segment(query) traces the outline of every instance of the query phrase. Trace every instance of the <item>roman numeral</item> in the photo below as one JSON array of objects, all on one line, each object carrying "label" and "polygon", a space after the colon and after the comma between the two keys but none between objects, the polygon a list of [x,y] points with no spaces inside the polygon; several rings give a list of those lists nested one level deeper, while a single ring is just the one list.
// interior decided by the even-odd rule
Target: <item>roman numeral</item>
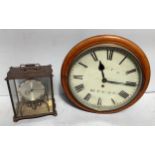
[{"label": "roman numeral", "polygon": [[119,94],[120,96],[126,99],[129,95],[128,93],[122,90]]},{"label": "roman numeral", "polygon": [[136,86],[137,85],[136,82],[132,82],[128,81],[127,80],[126,85],[131,86]]},{"label": "roman numeral", "polygon": [[136,69],[131,69],[133,70],[126,71],[126,74],[130,74],[136,72]]},{"label": "roman numeral", "polygon": [[115,104],[117,103],[115,102],[114,99],[111,98],[112,103]]},{"label": "roman numeral", "polygon": [[84,100],[89,101],[90,97],[91,99],[91,94],[89,92],[84,98]]},{"label": "roman numeral", "polygon": [[127,57],[127,54],[119,63],[119,65],[121,65]]},{"label": "roman numeral", "polygon": [[83,79],[83,75],[74,75],[73,78],[76,79],[82,80]]},{"label": "roman numeral", "polygon": [[102,104],[102,100],[103,99],[99,98],[97,104],[99,106],[103,105]]},{"label": "roman numeral", "polygon": [[92,52],[90,53],[94,61],[98,61],[98,59],[95,52]]},{"label": "roman numeral", "polygon": [[113,56],[113,50],[111,49],[107,49],[107,60],[112,60]]},{"label": "roman numeral", "polygon": [[88,66],[80,62],[77,64],[79,64],[84,67],[87,68],[88,68]]},{"label": "roman numeral", "polygon": [[84,85],[82,84],[75,86],[75,89],[77,92],[78,93],[84,89]]}]

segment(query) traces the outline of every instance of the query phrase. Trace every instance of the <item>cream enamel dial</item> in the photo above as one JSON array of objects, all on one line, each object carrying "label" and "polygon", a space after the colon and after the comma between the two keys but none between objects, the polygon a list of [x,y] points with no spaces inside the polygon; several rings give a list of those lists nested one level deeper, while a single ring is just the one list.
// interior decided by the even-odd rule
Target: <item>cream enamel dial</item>
[{"label": "cream enamel dial", "polygon": [[142,84],[142,72],[138,61],[136,57],[128,50],[124,48],[111,45],[103,45],[99,47],[93,47],[83,52],[78,56],[75,59],[70,68],[68,81],[70,90],[73,95],[77,101],[84,105],[84,106],[97,111],[105,111],[114,110],[119,108],[129,103],[138,93]]},{"label": "cream enamel dial", "polygon": [[25,100],[30,101],[35,101],[41,99],[42,95],[43,97],[45,93],[45,87],[42,83],[41,81],[33,80],[27,80],[21,83],[18,90],[20,94]]}]

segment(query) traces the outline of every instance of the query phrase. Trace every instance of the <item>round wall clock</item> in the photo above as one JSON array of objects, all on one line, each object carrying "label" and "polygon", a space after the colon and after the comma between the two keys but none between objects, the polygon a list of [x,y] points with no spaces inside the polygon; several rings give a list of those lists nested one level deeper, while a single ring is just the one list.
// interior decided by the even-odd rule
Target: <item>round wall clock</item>
[{"label": "round wall clock", "polygon": [[102,35],[89,38],[79,43],[74,47],[71,50],[66,57],[62,66],[61,75],[61,79],[63,88],[65,93],[72,103],[81,109],[91,112],[102,113],[109,113],[118,112],[122,110],[127,108],[135,103],[144,93],[149,83],[150,77],[150,66],[147,58],[143,51],[136,44],[132,42],[127,39],[117,36],[109,35]]}]

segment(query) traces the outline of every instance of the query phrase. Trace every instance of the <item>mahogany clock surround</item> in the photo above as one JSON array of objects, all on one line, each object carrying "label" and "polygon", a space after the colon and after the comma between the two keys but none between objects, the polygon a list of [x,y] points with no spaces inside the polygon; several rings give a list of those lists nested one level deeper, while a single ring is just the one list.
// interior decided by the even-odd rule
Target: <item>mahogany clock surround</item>
[{"label": "mahogany clock surround", "polygon": [[[61,71],[61,80],[64,91],[66,95],[74,105],[75,105],[81,109],[86,111],[98,113],[111,113],[118,112],[127,108],[134,104],[139,99],[141,98],[147,88],[148,85],[150,80],[150,67],[149,62],[146,56],[141,48],[131,41],[122,37],[113,35],[102,35],[98,36],[92,37],[82,41],[73,47],[67,55],[63,63]],[[131,51],[133,55],[138,58],[139,63],[142,73],[142,84],[140,89],[138,93],[135,98],[130,101],[131,102],[117,109],[106,111],[98,111],[90,108],[84,105],[77,100],[72,93],[69,86],[69,75],[70,67],[74,61],[76,57],[87,49],[92,47],[95,46],[99,45],[102,44],[112,44],[117,45],[123,47],[128,50]]]}]

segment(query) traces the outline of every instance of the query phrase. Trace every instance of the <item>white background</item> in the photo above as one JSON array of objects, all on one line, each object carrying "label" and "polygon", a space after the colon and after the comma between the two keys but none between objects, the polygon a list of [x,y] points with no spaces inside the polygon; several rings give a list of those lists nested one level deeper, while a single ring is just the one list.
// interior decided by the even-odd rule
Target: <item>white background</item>
[{"label": "white background", "polygon": [[[90,113],[80,110],[72,105],[69,100],[66,99],[63,92],[60,81],[60,74],[61,66],[66,55],[73,46],[82,40],[95,35],[108,34],[120,35],[129,39],[133,41],[139,45],[144,51],[148,57],[151,67],[152,72],[155,68],[155,51],[154,53],[155,46],[153,41],[155,40],[155,30],[104,30],[90,30],[92,29],[86,30],[87,29],[83,30],[0,30],[0,64],[1,68],[0,73],[1,77],[0,82],[1,87],[0,92],[1,99],[0,110],[1,113],[0,122],[1,125],[155,125],[155,108],[154,99],[155,99],[153,91],[155,91],[154,84],[155,86],[155,74],[152,74],[149,86],[146,94],[134,105],[130,108],[124,111],[115,114],[107,115],[102,115]],[[13,116],[10,98],[9,99],[8,92],[6,82],[4,79],[8,70],[10,66],[18,66],[27,63],[39,63],[42,65],[52,64],[54,72],[54,87],[58,116],[56,117],[49,116],[30,120],[23,120],[16,123],[12,123],[12,116]],[[137,113],[139,114],[137,117]]]},{"label": "white background", "polygon": [[[8,91],[6,83],[4,80],[8,71],[10,66],[19,66],[20,64],[31,63],[39,63],[43,65],[52,64],[54,71],[54,83],[56,94],[58,94],[58,89],[60,82],[60,74],[61,66],[66,55],[73,46],[79,42],[89,37],[97,35],[106,34],[110,34],[119,35],[129,39],[133,41],[143,49],[149,60],[152,72],[155,68],[155,46],[154,42],[155,38],[155,30],[121,30],[123,29],[117,30],[93,30],[89,29],[81,30],[66,30],[60,29],[62,30],[0,30],[0,68],[1,66],[0,73],[0,95],[8,95]],[[147,91],[155,91],[155,74],[152,74],[149,87]]]},{"label": "white background", "polygon": [[[32,28],[36,29],[41,28],[55,29],[59,28],[62,29],[66,28],[71,29],[82,28],[107,29],[111,28],[116,29],[143,29],[155,29],[155,22],[154,18],[155,10],[154,8],[155,4],[154,0],[145,0],[141,1],[131,0],[95,0],[89,1],[77,0],[35,0],[6,0],[4,1],[0,0],[0,28],[30,29]],[[154,145],[155,133],[155,127],[113,127],[52,127],[28,127],[1,127],[0,138],[1,136],[0,145],[0,154],[14,154],[18,155],[36,154],[40,155],[45,154],[53,154],[58,155],[63,154],[72,155],[87,154],[92,155],[97,154],[120,155],[128,154],[126,155],[136,154],[147,155],[145,154],[154,155],[155,153]],[[138,111],[131,121],[132,122],[139,115]],[[149,99],[145,99],[145,103],[151,105]],[[154,106],[154,98],[152,98],[151,102]],[[11,117],[8,111],[8,117],[9,121]],[[146,118],[145,113],[140,113]],[[0,111],[0,116],[2,116],[2,111]],[[113,121],[117,123],[117,118]],[[149,111],[153,110],[151,106]],[[147,118],[146,122],[151,120]],[[141,105],[140,103],[135,105]],[[150,116],[149,112],[147,116]]]}]

